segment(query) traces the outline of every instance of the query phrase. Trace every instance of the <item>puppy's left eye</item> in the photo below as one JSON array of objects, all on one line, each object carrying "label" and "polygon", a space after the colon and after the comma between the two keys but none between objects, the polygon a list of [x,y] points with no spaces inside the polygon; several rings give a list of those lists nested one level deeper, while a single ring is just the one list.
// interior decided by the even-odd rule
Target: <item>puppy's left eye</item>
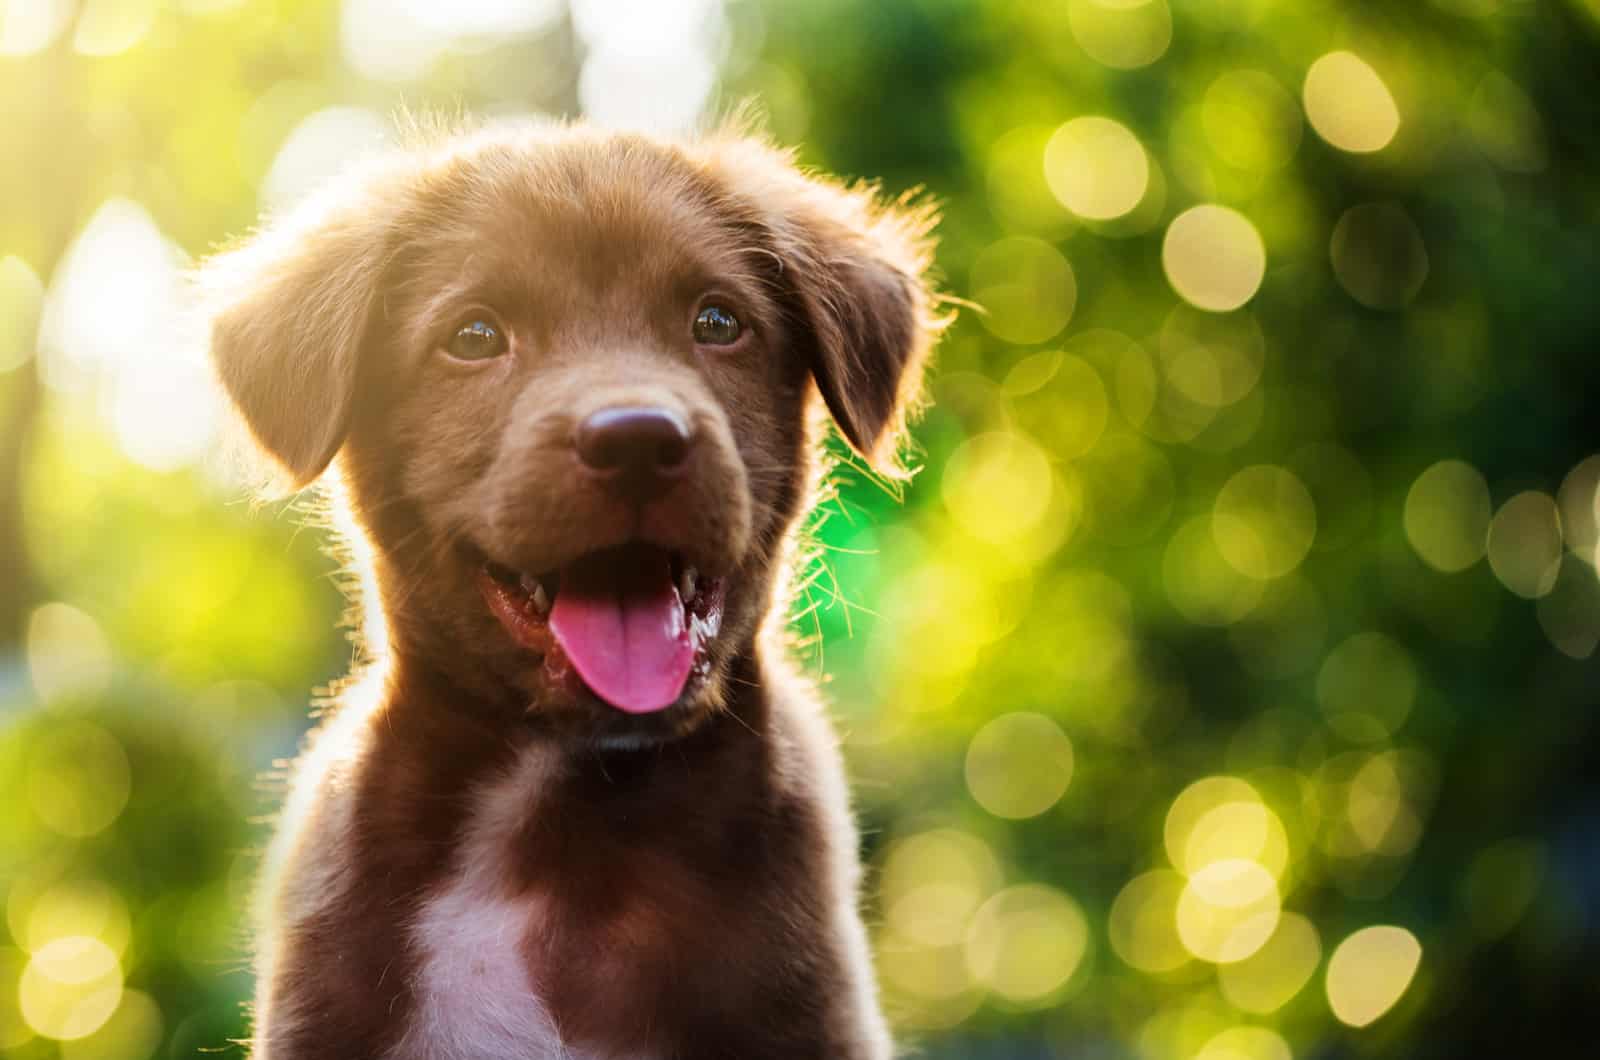
[{"label": "puppy's left eye", "polygon": [[694,321],[693,336],[696,342],[705,345],[731,345],[739,339],[743,332],[743,325],[733,313],[720,305],[708,305],[700,310]]},{"label": "puppy's left eye", "polygon": [[483,319],[474,319],[460,326],[447,343],[446,348],[450,355],[460,360],[471,361],[487,360],[504,354],[508,348],[508,342],[503,332],[495,324]]}]

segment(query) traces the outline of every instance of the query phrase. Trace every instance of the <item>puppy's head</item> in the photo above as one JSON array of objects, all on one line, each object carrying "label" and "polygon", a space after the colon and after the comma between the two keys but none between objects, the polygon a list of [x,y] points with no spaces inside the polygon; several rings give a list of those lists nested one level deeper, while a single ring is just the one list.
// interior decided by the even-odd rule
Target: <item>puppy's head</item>
[{"label": "puppy's head", "polygon": [[392,652],[412,671],[548,730],[625,743],[678,734],[726,702],[730,672],[773,602],[775,563],[809,486],[810,410],[820,399],[851,446],[890,474],[899,430],[934,332],[925,282],[927,213],[884,207],[869,194],[801,175],[781,153],[734,135],[681,144],[555,127],[475,133],[403,152],[349,178],[204,268],[217,372],[255,439],[295,487],[315,481],[336,457],[346,503],[369,545]]}]

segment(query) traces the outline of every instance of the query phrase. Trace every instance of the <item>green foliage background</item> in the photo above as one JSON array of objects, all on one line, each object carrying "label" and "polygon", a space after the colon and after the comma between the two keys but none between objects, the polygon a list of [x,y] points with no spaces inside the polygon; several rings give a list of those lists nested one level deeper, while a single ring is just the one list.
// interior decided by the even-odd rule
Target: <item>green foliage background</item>
[{"label": "green foliage background", "polygon": [[[859,791],[884,992],[904,1034],[934,1057],[1241,1058],[1573,1054],[1570,1038],[1600,1000],[1600,787],[1596,783],[1600,369],[1600,6],[1592,0],[881,0],[738,0],[723,7],[720,101],[754,95],[804,161],[898,191],[920,186],[944,204],[939,265],[948,291],[988,307],[964,310],[941,349],[915,442],[920,472],[899,499],[843,467],[795,618],[812,666],[827,672]],[[336,3],[6,4],[0,53],[33,9],[57,11],[58,32],[0,63],[0,791],[0,1057],[188,1057],[243,1036],[249,983],[240,916],[274,786],[269,769],[296,747],[310,691],[343,671],[350,649],[333,631],[343,605],[317,537],[289,509],[253,510],[207,460],[159,471],[129,458],[102,385],[36,336],[42,301],[76,237],[108,198],[137,203],[165,236],[193,256],[251,225],[279,148],[305,118],[328,106],[575,112],[584,46],[565,15],[534,31],[445,50],[406,84],[365,76],[349,63]],[[1237,210],[1265,249],[1265,273],[1238,308],[1205,313],[1178,295],[1196,268],[1167,247],[1171,222],[1201,203]],[[1129,212],[1103,221],[1074,215],[1060,127],[1087,114],[1113,119],[1142,146],[1149,185]],[[1330,143],[1307,72],[1334,52],[1353,52],[1383,80],[1399,131],[1370,153]],[[1339,1018],[1341,941],[1373,926],[1400,927],[1421,946],[1420,966],[1370,1026]],[[1217,860],[1271,877],[1264,931],[1217,960],[1176,897]],[[86,983],[47,981],[53,942],[83,937],[117,960]],[[1375,990],[1397,959],[1355,950],[1347,967]],[[1201,281],[1238,272],[1231,258],[1201,258]],[[59,1043],[45,1032],[75,1026],[95,1033]]]}]

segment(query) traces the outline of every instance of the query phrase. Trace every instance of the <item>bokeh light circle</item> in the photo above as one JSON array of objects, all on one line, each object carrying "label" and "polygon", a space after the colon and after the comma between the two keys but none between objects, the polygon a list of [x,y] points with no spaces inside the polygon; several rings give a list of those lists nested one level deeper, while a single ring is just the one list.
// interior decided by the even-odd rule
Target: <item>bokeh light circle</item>
[{"label": "bokeh light circle", "polygon": [[1219,987],[1229,1003],[1243,1011],[1263,1015],[1277,1011],[1298,995],[1314,975],[1321,960],[1321,944],[1319,934],[1310,920],[1298,913],[1284,912],[1274,933],[1258,951],[1242,961],[1222,966],[1218,969]]},{"label": "bokeh light circle", "polygon": [[1292,1051],[1282,1037],[1273,1030],[1262,1027],[1234,1027],[1223,1031],[1208,1040],[1194,1056],[1194,1060],[1293,1060]]},{"label": "bokeh light circle", "polygon": [[1299,566],[1309,551],[1316,534],[1317,514],[1310,493],[1297,477],[1282,467],[1258,465],[1238,470],[1218,493],[1212,512],[1212,530],[1220,554],[1236,570],[1252,578],[1268,580],[1284,576]]},{"label": "bokeh light circle", "polygon": [[1487,552],[1490,565],[1496,576],[1507,589],[1523,598],[1534,599],[1544,596],[1555,587],[1564,545],[1559,510],[1555,501],[1548,495],[1538,491],[1526,491],[1509,499],[1491,519],[1487,540]]},{"label": "bokeh light circle", "polygon": [[1125,963],[1141,971],[1158,974],[1173,971],[1192,960],[1177,932],[1176,909],[1186,881],[1178,874],[1168,870],[1155,870],[1136,877],[1123,887],[1112,904],[1107,926],[1109,940],[1113,949]]},{"label": "bokeh light circle", "polygon": [[1224,558],[1218,547],[1209,515],[1195,517],[1184,524],[1170,537],[1163,559],[1163,582],[1174,608],[1188,621],[1197,625],[1219,627],[1231,625],[1245,617],[1263,597],[1265,582],[1242,574]]},{"label": "bokeh light circle", "polygon": [[1359,930],[1347,938],[1334,950],[1327,967],[1325,983],[1329,1004],[1336,1018],[1350,1026],[1363,1027],[1373,1023],[1392,1008],[1404,994],[1416,973],[1422,957],[1422,946],[1411,932],[1396,926],[1376,926]]},{"label": "bokeh light circle", "polygon": [[1289,856],[1287,835],[1277,814],[1260,801],[1240,800],[1224,803],[1211,809],[1198,819],[1189,833],[1181,855],[1179,870],[1191,875],[1218,861],[1245,859],[1259,863],[1276,878],[1281,879],[1287,869]]},{"label": "bokeh light circle", "polygon": [[967,942],[968,965],[973,978],[1012,1004],[1031,1007],[1051,1002],[1071,980],[1087,953],[1090,937],[1088,921],[1078,904],[1063,892],[1041,885],[1018,885],[995,894],[975,913]]},{"label": "bokeh light circle", "polygon": [[1275,878],[1281,879],[1288,865],[1288,841],[1280,818],[1265,804],[1254,787],[1238,777],[1217,774],[1192,782],[1174,799],[1163,824],[1163,843],[1169,859],[1178,871],[1189,877],[1220,861],[1247,859],[1265,867]]},{"label": "bokeh light circle", "polygon": [[1249,219],[1235,210],[1212,203],[1192,207],[1171,221],[1163,241],[1162,260],[1167,277],[1174,290],[1193,306],[1215,312],[1227,312],[1241,307],[1257,293],[1265,274],[1266,256],[1261,237]]},{"label": "bokeh light circle", "polygon": [[1258,322],[1249,311],[1220,314],[1199,310],[1181,303],[1169,313],[1159,333],[1159,353],[1164,376],[1186,399],[1199,405],[1220,406],[1233,405],[1248,396],[1259,382],[1266,358],[1266,340]]},{"label": "bokeh light circle", "polygon": [[1201,107],[1201,121],[1209,144],[1222,159],[1236,168],[1253,172],[1271,172],[1282,168],[1293,156],[1300,143],[1302,122],[1297,102],[1270,74],[1257,70],[1231,70],[1217,77],[1207,89]]},{"label": "bokeh light circle", "polygon": [[1130,212],[1141,202],[1149,183],[1150,168],[1147,154],[1135,136],[1123,124],[1101,116],[1084,116],[1068,121],[1058,128],[1046,144],[1044,155],[1045,175],[1051,190],[1061,204],[1080,217],[1098,221],[1112,220]]},{"label": "bokeh light circle", "polygon": [[99,834],[114,822],[126,806],[131,790],[131,768],[121,743],[108,731],[87,721],[73,721],[43,733],[33,747],[28,765],[27,790],[32,811],[47,826],[65,837],[82,838]]},{"label": "bokeh light circle", "polygon": [[1408,541],[1421,559],[1435,569],[1449,573],[1465,570],[1483,558],[1492,511],[1489,489],[1482,475],[1471,465],[1459,460],[1444,460],[1432,465],[1415,480],[1407,494],[1402,521]]},{"label": "bokeh light circle", "polygon": [[99,1029],[113,1015],[122,997],[123,979],[117,956],[104,942],[88,936],[68,936],[54,940],[35,952],[23,972],[17,989],[23,1018],[41,1036],[63,1040],[82,1038]]},{"label": "bokeh light circle", "polygon": [[1070,29],[1079,46],[1095,61],[1116,69],[1134,69],[1150,65],[1166,53],[1172,39],[1172,18],[1166,0],[1141,0],[1129,3],[1124,0],[1068,0],[1067,11]]},{"label": "bokeh light circle", "polygon": [[1405,648],[1389,636],[1376,632],[1363,632],[1347,638],[1329,654],[1318,674],[1316,689],[1318,699],[1334,729],[1351,740],[1380,741],[1397,731],[1410,714],[1417,692],[1418,681],[1415,666]]},{"label": "bokeh light circle", "polygon": [[1405,210],[1396,203],[1381,202],[1356,205],[1347,210],[1335,225],[1330,242],[1330,254],[1333,270],[1341,286],[1359,303],[1372,309],[1393,310],[1404,308],[1414,300],[1427,278],[1430,266],[1428,254],[1420,232]]},{"label": "bokeh light circle", "polygon": [[1382,149],[1392,141],[1400,127],[1400,113],[1391,92],[1378,73],[1361,57],[1349,51],[1336,51],[1320,57],[1308,68],[1303,87],[1303,102],[1308,119],[1318,135],[1335,147],[1353,153],[1371,153]]},{"label": "bokeh light circle", "polygon": [[1539,598],[1536,609],[1539,623],[1552,645],[1564,654],[1575,659],[1588,659],[1600,646],[1600,582],[1591,566],[1592,558],[1583,562],[1570,554],[1561,561],[1560,572],[1550,592]]},{"label": "bokeh light circle", "polygon": [[164,1025],[160,1008],[152,997],[139,990],[124,990],[119,1005],[105,1024],[87,1037],[60,1042],[61,1060],[148,1060],[155,1055],[163,1041]]},{"label": "bokeh light circle", "polygon": [[999,882],[999,869],[992,853],[980,839],[956,829],[934,829],[896,842],[889,850],[879,882],[888,923],[900,937],[929,947],[959,942],[964,935],[969,918]]},{"label": "bokeh light circle", "polygon": [[983,309],[978,318],[991,333],[1005,341],[1023,345],[1047,342],[1065,328],[1072,316],[1077,302],[1077,281],[1068,260],[1052,245],[1034,237],[1016,236],[1000,240],[981,251],[971,266],[969,289],[973,300]]},{"label": "bokeh light circle", "polygon": [[1244,960],[1258,951],[1275,931],[1281,912],[1278,888],[1271,874],[1261,864],[1249,859],[1232,859],[1211,863],[1189,878],[1178,901],[1176,914],[1179,938],[1193,955],[1210,963],[1223,964]]},{"label": "bokeh light circle", "polygon": [[1038,816],[1054,806],[1068,790],[1074,770],[1074,751],[1068,736],[1054,720],[1035,713],[1015,712],[993,719],[978,732],[969,746],[964,773],[973,798],[990,813],[1006,819],[1023,819]]},{"label": "bokeh light circle", "polygon": [[1592,564],[1596,547],[1600,544],[1600,453],[1587,458],[1571,469],[1564,479],[1558,492],[1561,526],[1567,547],[1578,558]]},{"label": "bokeh light circle", "polygon": [[1049,510],[1053,475],[1048,459],[1039,447],[1027,439],[1011,432],[992,432],[974,436],[962,444],[947,461],[942,481],[942,494],[947,510],[960,526],[979,540],[998,545],[1013,543],[1033,532]]}]

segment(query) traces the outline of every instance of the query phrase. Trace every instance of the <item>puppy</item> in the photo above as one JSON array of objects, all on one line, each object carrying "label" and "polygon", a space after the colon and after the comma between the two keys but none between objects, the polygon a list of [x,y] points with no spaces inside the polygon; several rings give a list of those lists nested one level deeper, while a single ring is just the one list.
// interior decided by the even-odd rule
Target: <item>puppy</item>
[{"label": "puppy", "polygon": [[931,212],[798,172],[783,153],[734,132],[681,143],[557,126],[440,134],[370,164],[202,268],[215,369],[255,440],[295,488],[326,475],[364,579],[370,661],[295,767],[287,809],[270,852],[260,915],[253,1049],[258,1060],[775,1060],[880,1060],[891,1053],[857,905],[857,846],[839,754],[814,692],[796,677],[783,653],[785,584],[796,528],[812,494],[823,409],[857,453],[887,474],[937,326],[928,280]]}]

